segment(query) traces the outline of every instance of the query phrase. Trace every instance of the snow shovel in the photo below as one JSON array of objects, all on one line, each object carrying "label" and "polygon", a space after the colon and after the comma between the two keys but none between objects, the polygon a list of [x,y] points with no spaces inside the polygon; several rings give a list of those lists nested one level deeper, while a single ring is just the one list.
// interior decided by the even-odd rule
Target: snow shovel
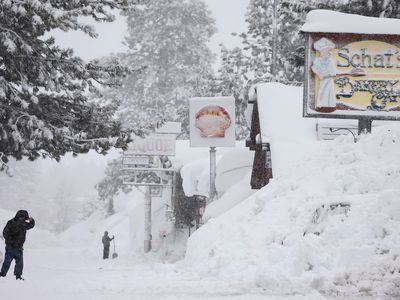
[{"label": "snow shovel", "polygon": [[113,259],[118,257],[118,255],[115,250],[115,237],[113,240],[114,251],[112,255],[112,257]]}]

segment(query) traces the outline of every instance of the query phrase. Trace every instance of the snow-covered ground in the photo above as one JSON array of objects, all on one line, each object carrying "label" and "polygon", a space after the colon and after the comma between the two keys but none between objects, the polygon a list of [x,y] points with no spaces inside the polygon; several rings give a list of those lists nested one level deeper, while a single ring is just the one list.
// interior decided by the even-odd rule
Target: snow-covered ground
[{"label": "snow-covered ground", "polygon": [[[161,259],[160,251],[155,251],[145,255],[139,251],[130,252],[132,245],[127,246],[122,233],[128,231],[126,222],[120,213],[104,221],[107,224],[94,224],[102,217],[94,215],[90,220],[72,227],[60,235],[54,235],[45,230],[36,228],[28,232],[24,255],[24,275],[25,281],[16,281],[12,275],[12,267],[6,278],[0,278],[0,289],[2,299],[19,299],[92,300],[110,299],[117,300],[131,299],[168,300],[179,299],[186,300],[199,299],[270,300],[274,299],[291,300],[316,300],[325,298],[317,294],[311,296],[278,296],[270,295],[261,289],[255,288],[249,289],[236,286],[229,281],[224,281],[212,276],[202,276],[194,270],[185,266],[182,262],[170,263]],[[118,255],[117,259],[102,260],[101,230],[106,226],[111,227],[112,233],[117,235],[116,251]],[[0,210],[1,219],[7,219],[12,217],[11,212]],[[4,249],[4,242],[0,239],[0,247]]]},{"label": "snow-covered ground", "polygon": [[1,299],[38,299],[73,300],[110,299],[116,300],[131,299],[167,300],[178,299],[186,300],[197,299],[233,299],[237,300],[280,299],[290,299],[315,300],[324,298],[317,295],[310,297],[297,296],[293,297],[275,297],[264,295],[259,290],[249,291],[233,286],[228,282],[224,282],[212,277],[202,277],[190,270],[183,269],[178,265],[155,262],[150,258],[136,257],[122,258],[106,261],[101,260],[100,248],[97,256],[83,249],[52,247],[47,247],[43,249],[30,249],[25,251],[25,282],[17,281],[11,276],[0,279]]}]

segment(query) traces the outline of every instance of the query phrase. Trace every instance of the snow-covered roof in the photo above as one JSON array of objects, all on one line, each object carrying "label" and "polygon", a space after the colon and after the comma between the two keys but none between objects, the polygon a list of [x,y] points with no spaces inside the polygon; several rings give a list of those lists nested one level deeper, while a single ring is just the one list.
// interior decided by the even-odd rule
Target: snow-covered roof
[{"label": "snow-covered roof", "polygon": [[181,123],[179,122],[166,122],[164,125],[159,128],[156,129],[156,133],[167,133],[180,134],[181,132]]},{"label": "snow-covered roof", "polygon": [[259,116],[261,135],[261,140],[263,143],[280,140],[315,140],[315,120],[309,119],[304,119],[302,115],[303,105],[303,87],[288,86],[277,82],[271,82],[269,83],[262,83],[257,85],[257,97]]},{"label": "snow-covered roof", "polygon": [[305,24],[302,26],[301,31],[306,32],[330,32],[341,33],[376,34],[385,34],[400,35],[400,20],[391,18],[377,18],[343,13],[327,10],[312,10],[307,15]]},{"label": "snow-covered roof", "polygon": [[262,143],[270,143],[273,171],[274,178],[278,177],[285,170],[290,167],[295,160],[309,152],[310,144],[317,143],[315,130],[316,118],[303,118],[303,87],[290,86],[275,82],[257,84],[257,99],[260,127],[261,132],[260,137]]}]

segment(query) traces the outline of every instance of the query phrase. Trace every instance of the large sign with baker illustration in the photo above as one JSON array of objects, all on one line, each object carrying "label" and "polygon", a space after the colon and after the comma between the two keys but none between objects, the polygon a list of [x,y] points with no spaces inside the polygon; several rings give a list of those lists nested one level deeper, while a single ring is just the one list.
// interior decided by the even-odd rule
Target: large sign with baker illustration
[{"label": "large sign with baker illustration", "polygon": [[333,33],[309,33],[308,38],[306,66],[306,77],[304,101],[304,116],[352,118],[367,117],[373,119],[400,119],[400,36],[394,35],[381,35]]},{"label": "large sign with baker illustration", "polygon": [[190,112],[189,116],[190,120],[190,143],[191,147],[235,147],[235,102],[233,97],[204,97],[200,98],[190,98]]}]

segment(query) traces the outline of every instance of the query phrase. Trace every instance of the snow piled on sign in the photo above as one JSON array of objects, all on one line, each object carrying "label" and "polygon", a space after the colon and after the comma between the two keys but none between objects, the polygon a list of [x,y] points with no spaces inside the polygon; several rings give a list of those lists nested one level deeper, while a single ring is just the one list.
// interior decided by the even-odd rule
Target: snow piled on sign
[{"label": "snow piled on sign", "polygon": [[349,14],[327,10],[312,10],[307,15],[305,24],[302,26],[301,31],[306,32],[324,32],[347,33],[370,34],[383,34],[387,35],[391,34],[396,35],[400,35],[400,20],[392,18],[381,18],[371,17]]},{"label": "snow piled on sign", "polygon": [[[349,136],[342,136],[333,141],[309,142],[309,154],[301,159],[299,155],[289,156],[306,146],[296,147],[297,137],[287,136],[287,143],[278,140],[272,154],[277,161],[289,159],[290,163],[282,164],[270,184],[218,217],[210,220],[189,238],[185,264],[196,269],[204,276],[212,275],[245,289],[259,288],[275,294],[310,293],[317,291],[329,296],[375,296],[400,297],[400,278],[399,274],[400,258],[400,203],[399,199],[400,189],[400,127],[395,123],[374,128],[374,134],[363,136],[357,144]],[[286,98],[291,90],[293,99],[300,97],[295,89],[275,84],[262,87],[276,89],[275,95],[282,93]],[[288,119],[294,128],[299,128],[296,120],[300,119]],[[241,188],[246,189],[247,182],[240,182]],[[275,97],[276,101],[287,101],[280,97]],[[270,143],[275,144],[275,136]],[[284,148],[291,146],[290,151]]]}]

